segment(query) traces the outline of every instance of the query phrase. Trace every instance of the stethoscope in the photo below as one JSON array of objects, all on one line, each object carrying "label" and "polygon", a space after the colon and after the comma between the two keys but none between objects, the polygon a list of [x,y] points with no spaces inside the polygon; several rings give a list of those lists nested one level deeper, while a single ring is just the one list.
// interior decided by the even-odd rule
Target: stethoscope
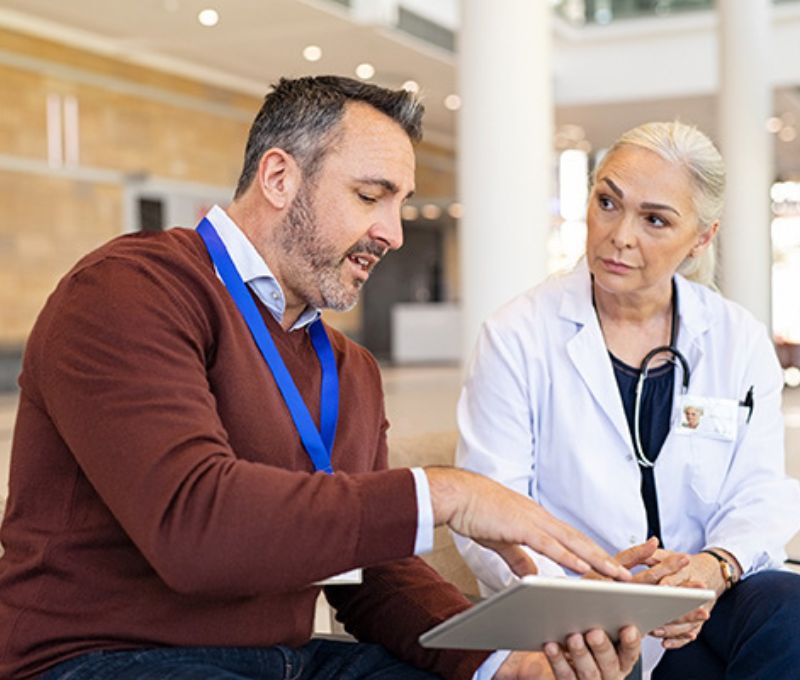
[{"label": "stethoscope", "polygon": [[672,284],[672,305],[670,339],[668,345],[659,346],[654,348],[647,353],[640,364],[640,373],[635,389],[634,412],[634,450],[639,466],[646,468],[653,468],[655,463],[646,456],[642,446],[640,432],[640,420],[641,402],[645,380],[648,375],[650,362],[658,355],[664,353],[671,355],[670,361],[674,364],[680,364],[682,371],[682,378],[681,395],[687,394],[691,373],[688,362],[676,345],[678,329],[679,308],[677,287],[673,277]]}]

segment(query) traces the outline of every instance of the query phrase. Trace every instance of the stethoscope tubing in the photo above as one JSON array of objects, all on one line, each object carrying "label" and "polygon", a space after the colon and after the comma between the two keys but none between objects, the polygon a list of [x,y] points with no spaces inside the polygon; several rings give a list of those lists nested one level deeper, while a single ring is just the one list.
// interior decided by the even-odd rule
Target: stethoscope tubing
[{"label": "stethoscope tubing", "polygon": [[641,405],[644,383],[648,375],[650,362],[659,354],[666,353],[671,354],[671,362],[680,364],[682,371],[681,393],[686,394],[688,390],[691,374],[688,362],[676,346],[678,330],[679,306],[677,287],[673,277],[672,284],[672,312],[670,338],[669,344],[655,347],[646,354],[640,365],[640,372],[635,389],[634,410],[634,451],[639,466],[647,468],[653,468],[655,463],[646,456],[641,440],[640,427]]}]

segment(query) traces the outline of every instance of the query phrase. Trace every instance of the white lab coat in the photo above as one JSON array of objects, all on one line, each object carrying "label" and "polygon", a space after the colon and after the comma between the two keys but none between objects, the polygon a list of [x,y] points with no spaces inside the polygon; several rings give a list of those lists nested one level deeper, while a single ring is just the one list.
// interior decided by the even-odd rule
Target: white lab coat
[{"label": "white lab coat", "polygon": [[[583,259],[572,272],[552,278],[508,303],[484,324],[458,406],[460,439],[456,464],[486,475],[536,500],[553,514],[589,535],[611,554],[646,540],[647,520],[640,492],[640,474],[613,369],[592,302],[590,275]],[[679,326],[677,345],[691,368],[689,395],[742,400],[751,384],[754,388],[754,410],[748,424],[746,408],[739,409],[737,438],[731,442],[698,435],[678,436],[680,372],[677,368],[670,430],[654,468],[663,543],[667,549],[694,553],[713,545],[735,554],[746,574],[783,564],[785,544],[800,527],[800,484],[785,475],[781,401],[782,374],[766,329],[745,310],[712,291],[678,276]],[[487,594],[502,588],[515,578],[498,555],[458,536],[456,543]],[[564,575],[563,568],[539,555],[534,555],[541,575]],[[652,641],[646,645],[645,664],[649,671],[659,659]]]}]

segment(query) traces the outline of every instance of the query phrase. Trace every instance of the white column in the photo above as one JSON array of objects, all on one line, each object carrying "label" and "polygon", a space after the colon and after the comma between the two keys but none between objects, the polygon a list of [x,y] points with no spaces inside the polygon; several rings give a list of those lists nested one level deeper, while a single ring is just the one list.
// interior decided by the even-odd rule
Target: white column
[{"label": "white column", "polygon": [[460,245],[464,359],[471,354],[481,323],[501,304],[543,279],[546,273],[546,239],[549,232],[548,201],[551,193],[553,108],[551,65],[551,3],[540,0],[504,0],[498,3],[485,0],[461,0],[461,27],[459,37],[459,90],[462,101],[459,120],[458,149],[459,193],[463,208],[459,237]]},{"label": "white column", "polygon": [[769,188],[773,180],[774,170],[772,141],[764,125],[772,110],[772,92],[768,78],[771,20],[771,0],[718,0],[720,89],[718,102],[721,151],[726,161],[727,175],[726,205],[720,232],[720,282],[722,292],[731,299],[743,305],[771,328],[771,253]]}]

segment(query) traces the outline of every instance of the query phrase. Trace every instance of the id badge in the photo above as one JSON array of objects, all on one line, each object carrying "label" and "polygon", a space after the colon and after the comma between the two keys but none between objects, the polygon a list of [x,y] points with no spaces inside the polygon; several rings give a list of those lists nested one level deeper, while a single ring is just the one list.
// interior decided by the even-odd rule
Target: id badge
[{"label": "id badge", "polygon": [[331,585],[353,585],[362,583],[363,574],[361,568],[357,568],[328,578],[318,582],[314,585],[326,586]]},{"label": "id badge", "polygon": [[680,419],[676,429],[676,434],[688,436],[696,436],[705,437],[727,441],[734,441],[737,435],[739,402],[734,399],[713,398],[687,394],[680,397]]}]

